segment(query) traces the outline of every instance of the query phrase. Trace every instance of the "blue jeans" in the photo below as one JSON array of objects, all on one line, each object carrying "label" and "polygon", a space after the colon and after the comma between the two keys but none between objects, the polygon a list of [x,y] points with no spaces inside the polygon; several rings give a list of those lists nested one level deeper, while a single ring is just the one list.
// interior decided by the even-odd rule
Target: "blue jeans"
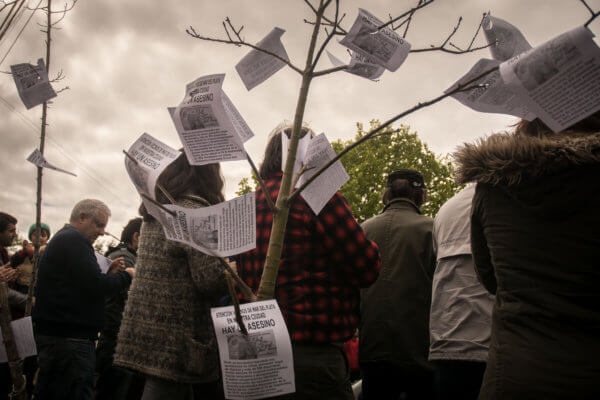
[{"label": "blue jeans", "polygon": [[94,342],[90,339],[68,338],[38,335],[36,341],[38,352],[38,361],[39,371],[35,394],[37,400],[94,400],[93,390],[95,361],[95,351]]}]

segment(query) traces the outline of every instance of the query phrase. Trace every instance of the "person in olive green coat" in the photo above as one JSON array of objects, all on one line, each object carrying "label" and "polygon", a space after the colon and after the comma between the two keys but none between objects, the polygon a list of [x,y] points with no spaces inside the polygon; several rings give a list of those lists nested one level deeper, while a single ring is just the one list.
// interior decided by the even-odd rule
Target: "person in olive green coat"
[{"label": "person in olive green coat", "polygon": [[383,197],[384,209],[381,214],[368,220],[362,225],[369,239],[378,245],[381,255],[381,272],[376,282],[369,288],[361,291],[361,319],[359,345],[359,357],[363,381],[364,399],[396,398],[402,393],[406,393],[406,399],[427,399],[433,397],[433,365],[428,361],[429,341],[429,321],[432,281],[436,261],[432,239],[433,220],[421,214],[420,207],[425,198],[425,187],[422,175],[417,170],[403,169],[390,174]]},{"label": "person in olive green coat", "polygon": [[472,249],[478,275],[484,286],[496,296],[492,319],[492,332],[488,363],[480,393],[479,399],[545,399],[600,399],[600,261],[600,184],[600,111],[568,130],[554,135],[540,120],[520,122],[514,134],[496,134],[475,144],[467,144],[456,154],[460,182],[478,181],[472,212]]}]

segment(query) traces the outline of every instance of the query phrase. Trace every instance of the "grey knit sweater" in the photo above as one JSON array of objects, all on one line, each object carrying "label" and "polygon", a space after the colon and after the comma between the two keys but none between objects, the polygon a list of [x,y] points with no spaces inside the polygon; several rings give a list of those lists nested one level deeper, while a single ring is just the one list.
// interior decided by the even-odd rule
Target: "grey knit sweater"
[{"label": "grey knit sweater", "polygon": [[[218,299],[227,293],[222,267],[216,259],[181,243],[167,240],[158,221],[152,220],[143,222],[136,266],[136,274],[131,286],[119,333],[114,364],[153,376],[182,383],[198,383],[216,380],[219,376],[219,368],[216,341],[210,316],[210,307],[218,306]],[[186,196],[177,204],[187,208],[200,208],[205,202],[198,197]]]}]

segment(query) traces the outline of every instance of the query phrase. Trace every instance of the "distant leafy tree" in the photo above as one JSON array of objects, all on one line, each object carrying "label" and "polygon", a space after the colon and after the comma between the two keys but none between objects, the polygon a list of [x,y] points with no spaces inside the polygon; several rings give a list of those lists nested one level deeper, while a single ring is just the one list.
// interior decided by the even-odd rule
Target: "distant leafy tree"
[{"label": "distant leafy tree", "polygon": [[241,196],[254,191],[258,186],[257,182],[253,175],[252,176],[253,183],[251,185],[250,181],[251,180],[247,177],[242,178],[240,182],[238,182],[238,190],[234,193],[238,196]]},{"label": "distant leafy tree", "polygon": [[[408,126],[403,125],[399,128],[387,127],[381,134],[351,151],[340,159],[351,179],[339,190],[348,201],[356,218],[360,222],[378,214],[382,209],[381,197],[385,188],[387,176],[395,170],[402,168],[414,168],[423,174],[427,190],[427,200],[422,207],[422,212],[433,217],[442,205],[461,188],[454,181],[453,166],[448,156],[440,156],[429,150],[428,146],[419,139],[416,132],[411,133]],[[334,150],[339,152],[348,145],[359,139],[366,134],[362,123],[357,123],[358,132],[354,139],[346,141],[338,140],[332,143]],[[379,120],[371,120],[371,130],[380,125]]]},{"label": "distant leafy tree", "polygon": [[[378,214],[382,209],[381,197],[385,188],[387,176],[395,170],[402,168],[412,168],[422,172],[427,188],[427,200],[422,207],[422,212],[433,217],[444,203],[462,188],[454,182],[454,169],[449,157],[444,155],[437,155],[429,149],[427,145],[420,140],[416,132],[410,133],[410,127],[403,125],[398,129],[390,127],[383,130],[381,135],[366,142],[342,157],[341,161],[349,175],[351,179],[339,190],[348,201],[356,218],[360,222]],[[252,176],[243,178],[238,184],[238,189],[235,193],[239,196],[246,194],[255,190],[258,186],[256,179]],[[357,123],[358,131],[354,139],[346,141],[339,140],[332,142],[333,149],[338,153],[348,145],[359,139],[369,131],[364,130],[362,123]],[[379,120],[371,120],[370,125],[370,130],[380,126]]]}]

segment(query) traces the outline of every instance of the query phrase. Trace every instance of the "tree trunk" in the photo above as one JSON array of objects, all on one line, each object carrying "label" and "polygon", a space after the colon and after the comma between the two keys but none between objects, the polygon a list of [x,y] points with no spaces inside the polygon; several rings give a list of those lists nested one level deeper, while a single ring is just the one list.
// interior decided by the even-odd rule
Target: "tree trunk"
[{"label": "tree trunk", "polygon": [[[38,240],[34,241],[34,252],[31,279],[29,285],[25,312],[25,316],[31,315],[33,303],[33,297],[35,288],[37,281],[37,273],[39,262],[39,255],[41,232],[41,215],[42,189],[43,167],[37,167],[37,185],[36,208],[36,228],[35,230]],[[46,43],[46,69],[49,76],[51,41],[51,31],[52,27],[51,22],[51,0],[48,0],[47,7],[47,20]],[[45,101],[42,108],[42,118],[41,127],[40,146],[39,151],[44,155],[47,114],[48,107]]]}]

